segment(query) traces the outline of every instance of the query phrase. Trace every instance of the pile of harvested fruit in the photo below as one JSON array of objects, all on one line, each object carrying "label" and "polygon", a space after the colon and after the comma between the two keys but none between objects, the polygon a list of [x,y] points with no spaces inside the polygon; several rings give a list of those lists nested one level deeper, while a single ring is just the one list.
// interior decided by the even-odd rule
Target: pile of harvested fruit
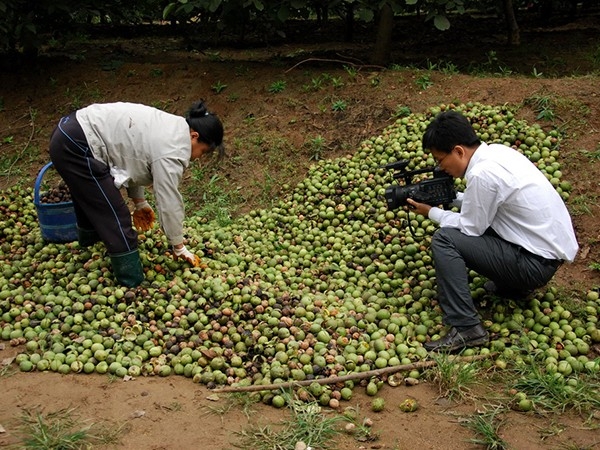
[{"label": "pile of harvested fruit", "polygon": [[[364,141],[353,156],[318,162],[284,200],[270,210],[255,210],[225,227],[203,224],[202,218],[190,218],[186,223],[190,249],[200,255],[208,267],[197,269],[171,259],[165,238],[155,229],[140,235],[140,251],[147,279],[140,288],[128,289],[115,285],[103,244],[81,249],[77,243],[47,245],[40,237],[30,193],[14,187],[1,193],[1,226],[6,231],[0,242],[0,337],[24,349],[15,360],[23,371],[109,373],[119,376],[182,375],[207,386],[257,385],[333,377],[418,362],[429,358],[422,343],[438,337],[443,328],[436,299],[436,279],[428,244],[436,227],[429,219],[403,209],[388,210],[383,191],[392,182],[391,174],[380,166],[401,159],[410,160],[409,170],[433,166],[435,160],[421,148],[422,133],[435,113],[449,107],[460,109],[472,121],[481,137],[488,142],[503,142],[527,154],[567,201],[571,187],[562,177],[559,158],[560,133],[518,120],[511,108],[473,104],[438,106],[423,114],[411,114],[398,119],[379,136]],[[468,350],[465,354],[496,354],[489,362],[498,366],[527,364],[531,357],[543,362],[547,371],[577,381],[577,373],[600,371],[600,360],[589,357],[590,347],[600,341],[597,323],[600,307],[597,291],[584,292],[570,303],[578,306],[572,310],[563,305],[552,287],[538,291],[529,302],[518,305],[488,297],[485,324],[492,336],[488,347]],[[351,398],[354,381],[330,385],[310,383],[298,395],[315,397],[323,404]],[[473,297],[485,298],[484,279],[473,272],[469,273]],[[374,395],[382,383],[369,379],[370,394]],[[273,399],[273,392],[259,391],[265,402]],[[458,190],[465,188],[463,179],[454,180]],[[24,226],[32,231],[24,235],[17,230]],[[406,374],[418,379],[418,369]]]},{"label": "pile of harvested fruit", "polygon": [[65,182],[61,180],[58,185],[51,188],[41,193],[40,194],[40,203],[48,204],[55,203],[72,202],[71,194],[68,187]]}]

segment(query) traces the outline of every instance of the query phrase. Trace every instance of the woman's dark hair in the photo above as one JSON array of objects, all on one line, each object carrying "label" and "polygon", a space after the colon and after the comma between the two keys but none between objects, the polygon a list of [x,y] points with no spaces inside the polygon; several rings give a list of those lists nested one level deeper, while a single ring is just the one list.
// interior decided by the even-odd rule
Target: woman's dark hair
[{"label": "woman's dark hair", "polygon": [[449,110],[438,114],[427,127],[422,139],[422,145],[423,149],[434,149],[441,152],[450,153],[456,145],[462,145],[468,147],[479,145],[481,142],[475,131],[467,118],[457,111]]},{"label": "woman's dark hair", "polygon": [[207,109],[203,99],[192,104],[186,115],[186,120],[190,128],[199,134],[198,140],[209,145],[213,151],[217,147],[219,151],[219,157],[223,157],[224,149],[222,144],[224,131],[223,126],[219,118]]}]

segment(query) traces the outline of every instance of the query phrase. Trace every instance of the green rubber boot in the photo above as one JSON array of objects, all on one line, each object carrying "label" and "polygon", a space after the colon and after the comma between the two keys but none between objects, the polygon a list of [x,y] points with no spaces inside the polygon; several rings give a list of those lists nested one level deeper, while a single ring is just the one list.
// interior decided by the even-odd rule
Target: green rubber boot
[{"label": "green rubber boot", "polygon": [[91,246],[100,241],[100,238],[96,231],[92,229],[86,229],[78,227],[77,229],[78,233],[78,242],[81,247],[87,247]]},{"label": "green rubber boot", "polygon": [[144,275],[138,248],[129,252],[109,255],[111,259],[113,274],[119,283],[127,287],[137,287],[144,279]]}]

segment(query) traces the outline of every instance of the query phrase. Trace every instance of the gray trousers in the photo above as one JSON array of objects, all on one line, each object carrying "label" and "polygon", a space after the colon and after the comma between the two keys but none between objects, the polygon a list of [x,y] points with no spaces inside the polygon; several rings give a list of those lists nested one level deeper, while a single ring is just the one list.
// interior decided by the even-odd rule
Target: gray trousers
[{"label": "gray trousers", "polygon": [[454,228],[439,228],[433,236],[431,246],[436,273],[438,299],[443,312],[444,323],[451,326],[468,327],[479,324],[480,320],[470,292],[467,268],[495,282],[499,288],[514,291],[530,291],[545,285],[552,277],[562,262],[558,260],[550,260],[531,253],[519,246],[501,239],[491,228],[481,236],[468,236]]}]

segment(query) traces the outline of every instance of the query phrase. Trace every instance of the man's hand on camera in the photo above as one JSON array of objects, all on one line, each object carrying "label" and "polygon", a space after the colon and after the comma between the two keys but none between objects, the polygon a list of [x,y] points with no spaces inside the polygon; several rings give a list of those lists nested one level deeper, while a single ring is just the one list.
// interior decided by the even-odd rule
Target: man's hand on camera
[{"label": "man's hand on camera", "polygon": [[405,201],[407,201],[410,211],[411,210],[417,214],[420,214],[424,216],[424,217],[428,217],[429,212],[431,209],[433,207],[427,204],[417,202],[410,198],[409,198]]}]

